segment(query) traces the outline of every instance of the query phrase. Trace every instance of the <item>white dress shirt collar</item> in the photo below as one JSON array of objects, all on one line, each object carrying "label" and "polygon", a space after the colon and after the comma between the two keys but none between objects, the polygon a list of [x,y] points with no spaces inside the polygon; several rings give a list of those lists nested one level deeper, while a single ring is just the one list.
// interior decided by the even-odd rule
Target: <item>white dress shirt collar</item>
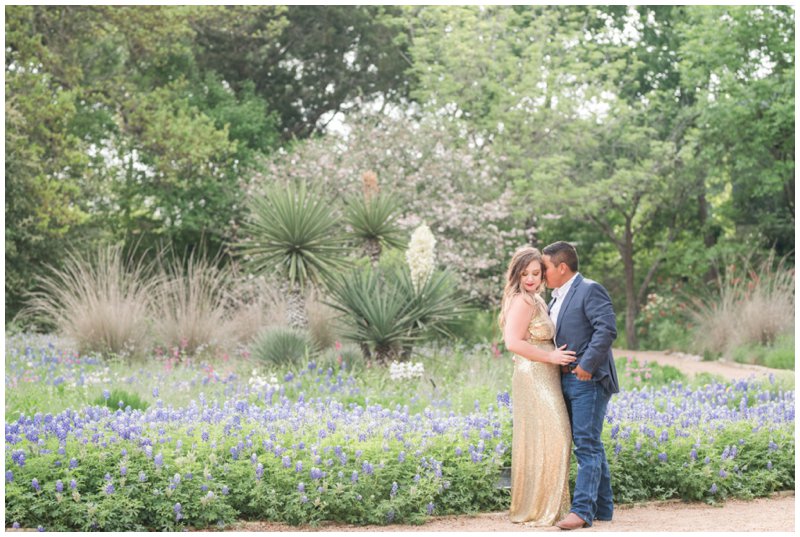
[{"label": "white dress shirt collar", "polygon": [[566,296],[570,289],[574,281],[579,273],[576,272],[569,280],[560,287],[552,290],[552,296],[557,299]]}]

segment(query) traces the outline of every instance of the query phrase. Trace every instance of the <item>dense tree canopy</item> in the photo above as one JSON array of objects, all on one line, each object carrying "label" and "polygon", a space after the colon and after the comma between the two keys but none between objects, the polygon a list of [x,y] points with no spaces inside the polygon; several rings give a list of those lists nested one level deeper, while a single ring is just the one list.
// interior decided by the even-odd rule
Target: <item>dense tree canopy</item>
[{"label": "dense tree canopy", "polygon": [[511,248],[520,241],[576,240],[586,271],[607,284],[623,316],[629,345],[637,345],[633,325],[647,294],[657,285],[702,283],[719,251],[774,249],[794,260],[794,8],[786,6],[325,6],[6,6],[6,211],[6,316],[14,315],[46,264],[60,265],[67,252],[112,243],[141,251],[166,243],[176,251],[227,251],[236,241],[249,206],[246,199],[262,186],[295,178],[321,184],[338,206],[369,169],[402,201],[400,224],[407,229],[424,219],[441,238],[443,262],[465,274],[461,284],[474,298],[490,305]]}]

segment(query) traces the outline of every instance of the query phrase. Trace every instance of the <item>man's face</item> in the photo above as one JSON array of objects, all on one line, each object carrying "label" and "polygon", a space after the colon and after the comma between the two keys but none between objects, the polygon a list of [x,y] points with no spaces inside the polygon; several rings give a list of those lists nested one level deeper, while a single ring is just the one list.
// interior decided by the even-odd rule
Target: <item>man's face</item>
[{"label": "man's face", "polygon": [[565,269],[566,265],[562,263],[556,266],[549,255],[544,255],[543,257],[545,272],[545,282],[548,288],[557,288],[562,286],[565,281]]}]

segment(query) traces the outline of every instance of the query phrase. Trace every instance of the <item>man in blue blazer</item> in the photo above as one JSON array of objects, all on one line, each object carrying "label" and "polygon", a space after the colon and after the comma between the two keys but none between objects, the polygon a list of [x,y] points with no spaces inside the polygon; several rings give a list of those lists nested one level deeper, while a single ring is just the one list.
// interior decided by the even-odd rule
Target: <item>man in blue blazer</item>
[{"label": "man in blue blazer", "polygon": [[575,248],[566,242],[560,241],[543,248],[546,285],[553,289],[553,298],[549,305],[550,316],[555,325],[555,346],[560,349],[563,345],[576,353],[576,361],[568,366],[562,366],[562,388],[572,428],[574,451],[578,464],[578,470],[570,514],[556,524],[560,529],[570,530],[592,525],[594,520],[611,520],[613,515],[613,498],[610,473],[601,436],[607,405],[612,394],[620,391],[611,346],[617,335],[615,315],[609,295],[601,284],[583,277],[578,271],[578,257]]}]

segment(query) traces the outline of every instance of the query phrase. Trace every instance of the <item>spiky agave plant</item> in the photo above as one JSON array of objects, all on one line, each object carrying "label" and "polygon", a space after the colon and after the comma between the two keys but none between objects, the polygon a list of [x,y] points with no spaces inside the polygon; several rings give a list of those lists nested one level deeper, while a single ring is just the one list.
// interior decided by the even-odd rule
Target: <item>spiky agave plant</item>
[{"label": "spiky agave plant", "polygon": [[281,273],[287,286],[287,308],[289,325],[294,328],[304,329],[309,325],[302,292],[306,285],[319,283],[333,274],[334,270],[344,265],[344,242],[336,233],[338,218],[332,211],[329,204],[317,188],[309,189],[304,182],[285,185],[274,185],[261,196],[252,198],[250,203],[251,217],[243,227],[248,238],[238,244],[251,271],[257,274]]}]

